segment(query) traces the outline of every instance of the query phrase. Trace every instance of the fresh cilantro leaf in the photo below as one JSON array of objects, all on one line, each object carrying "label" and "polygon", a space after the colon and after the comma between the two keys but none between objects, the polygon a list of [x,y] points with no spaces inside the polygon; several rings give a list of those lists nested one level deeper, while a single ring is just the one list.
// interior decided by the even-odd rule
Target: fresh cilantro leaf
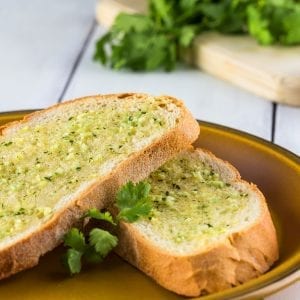
[{"label": "fresh cilantro leaf", "polygon": [[260,43],[265,45],[277,43],[288,45],[299,44],[300,42],[300,32],[299,28],[300,24],[300,2],[289,0],[267,0],[260,3],[254,3],[248,6],[247,10],[248,16],[248,27],[250,34],[256,38]]},{"label": "fresh cilantro leaf", "polygon": [[197,31],[197,27],[193,26],[183,26],[180,30],[179,40],[179,44],[184,47],[188,47],[191,43],[196,35]]},{"label": "fresh cilantro leaf", "polygon": [[212,28],[216,28],[222,24],[223,20],[226,16],[225,7],[225,3],[213,3],[207,2],[209,3],[201,3],[201,10],[206,19],[202,21],[204,22],[206,27]]},{"label": "fresh cilantro leaf", "polygon": [[139,33],[147,31],[152,30],[154,25],[151,19],[148,18],[141,14],[132,14],[120,13],[116,18],[115,22],[112,28],[112,32],[116,34],[117,34],[121,31],[126,32],[136,31],[135,32]]},{"label": "fresh cilantro leaf", "polygon": [[258,40],[261,44],[266,45],[271,44],[274,42],[274,38],[270,31],[269,27],[270,25],[269,20],[263,17],[260,10],[259,10],[254,6],[249,6],[247,10],[248,16],[248,25],[249,33]]},{"label": "fresh cilantro leaf", "polygon": [[121,210],[125,208],[129,208],[135,205],[139,200],[147,197],[149,193],[150,189],[150,184],[142,181],[136,184],[132,183],[134,182],[129,181],[127,184],[123,185],[123,186],[118,192],[116,198],[116,202],[119,209]]},{"label": "fresh cilantro leaf", "polygon": [[84,216],[84,217],[88,217],[99,220],[103,220],[108,222],[114,225],[116,225],[115,221],[114,221],[112,216],[109,211],[104,212],[100,212],[98,209],[94,208],[91,208]]},{"label": "fresh cilantro leaf", "polygon": [[[82,259],[89,263],[100,263],[105,257],[118,243],[118,238],[105,230],[97,228],[92,229],[89,233],[88,243],[86,241],[83,233],[76,228],[72,228],[64,237],[64,245],[70,247],[63,257],[63,264],[69,271],[71,275],[75,274],[80,272]],[[146,182],[140,182],[135,184],[129,182],[118,191],[116,202],[120,211],[117,217],[117,221],[122,220],[129,222],[133,222],[144,216],[148,216],[152,208],[151,202],[149,198],[150,184]],[[88,210],[84,217],[93,218],[99,220],[104,220],[114,225],[117,225],[112,216],[108,211],[102,212],[95,208]]]},{"label": "fresh cilantro leaf", "polygon": [[286,34],[281,37],[281,41],[285,44],[290,45],[295,45],[300,43],[300,6],[299,4],[299,9],[297,12],[293,12],[288,18],[285,18],[281,21],[283,21],[283,27],[286,33]]},{"label": "fresh cilantro leaf", "polygon": [[95,229],[92,229],[89,235],[89,241],[90,245],[94,247],[95,251],[103,258],[117,245],[118,241],[117,237],[111,234],[107,231],[97,228],[93,228]]},{"label": "fresh cilantro leaf", "polygon": [[116,18],[112,27],[96,44],[94,59],[105,65],[109,64],[113,69],[130,69],[136,71],[149,71],[161,68],[169,71],[175,68],[182,47],[187,47],[191,45],[195,37],[199,33],[212,30],[228,34],[249,34],[257,40],[261,45],[268,45],[276,43],[286,45],[295,45],[300,44],[300,2],[296,0],[265,0],[261,1],[247,0],[149,0],[149,10],[147,14],[121,14]]},{"label": "fresh cilantro leaf", "polygon": [[83,253],[84,257],[85,261],[86,261],[93,264],[101,262],[103,259],[102,255],[101,255],[97,252],[93,246],[89,246],[86,250],[84,254]]},{"label": "fresh cilantro leaf", "polygon": [[118,219],[122,219],[128,222],[135,222],[138,218],[149,215],[150,211],[151,211],[152,207],[149,197],[148,197],[151,187],[149,183],[142,181],[134,185],[132,182],[129,182],[120,189],[117,194],[116,200],[116,204],[120,211],[117,217]]},{"label": "fresh cilantro leaf", "polygon": [[163,0],[153,0],[151,1],[150,2],[150,11],[151,9],[153,15],[155,15],[155,18],[160,20],[163,24],[168,27],[172,27],[174,24],[174,16],[172,16],[173,10],[173,1]]},{"label": "fresh cilantro leaf", "polygon": [[111,67],[115,69],[129,68],[136,71],[144,70],[148,71],[163,67],[167,70],[174,68],[176,61],[176,57],[169,55],[170,44],[174,44],[174,35],[167,33],[157,31],[154,23],[149,17],[137,14],[132,15],[124,14],[120,14],[117,18],[109,33],[103,36],[97,43],[94,57],[95,61],[99,61],[103,64],[110,62]]},{"label": "fresh cilantro leaf", "polygon": [[82,252],[78,251],[74,249],[70,248],[71,249],[68,249],[66,253],[63,257],[63,264],[69,271],[71,275],[73,275],[77,273],[80,273],[81,269],[81,262]]},{"label": "fresh cilantro leaf", "polygon": [[68,269],[71,275],[81,272],[81,265],[82,258],[89,263],[97,263],[101,262],[106,255],[117,245],[118,239],[107,231],[100,229],[96,228],[91,230],[89,234],[89,243],[87,244],[85,243],[83,234],[77,228],[72,228],[69,232],[65,237],[65,241],[64,245],[70,247],[64,255],[63,254],[62,261],[63,265]]},{"label": "fresh cilantro leaf", "polygon": [[64,245],[67,246],[68,246],[80,252],[84,252],[84,251],[86,247],[85,239],[83,233],[81,232],[76,228],[73,228],[65,235],[64,240]]},{"label": "fresh cilantro leaf", "polygon": [[108,56],[107,56],[105,47],[107,43],[111,40],[111,34],[109,31],[108,33],[104,35],[101,39],[97,41],[96,46],[96,50],[94,54],[94,59],[95,61],[99,61],[103,64],[105,65],[107,62]]},{"label": "fresh cilantro leaf", "polygon": [[182,11],[185,11],[192,10],[196,7],[198,2],[200,1],[198,0],[179,0],[179,6]]},{"label": "fresh cilantro leaf", "polygon": [[143,202],[145,203],[139,203],[134,206],[130,208],[125,208],[122,210],[121,211],[118,216],[118,219],[123,220],[130,223],[137,221],[140,217],[144,217],[149,215],[152,209],[152,207],[151,203],[147,202]]}]

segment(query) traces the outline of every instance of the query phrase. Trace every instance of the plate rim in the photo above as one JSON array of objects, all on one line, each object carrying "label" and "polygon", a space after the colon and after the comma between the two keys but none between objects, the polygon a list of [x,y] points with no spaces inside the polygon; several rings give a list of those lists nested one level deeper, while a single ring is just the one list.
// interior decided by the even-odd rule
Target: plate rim
[{"label": "plate rim", "polygon": [[[265,294],[264,290],[261,294],[254,296],[258,297],[270,295],[287,287],[300,280],[300,274],[299,270],[300,266],[300,252],[298,251],[294,256],[285,262],[287,263],[294,259],[295,263],[293,261],[292,265],[282,272],[278,274],[274,274],[274,277],[269,279],[254,286],[246,288],[246,290],[234,290],[235,288],[244,287],[242,285],[199,298],[194,299],[205,299],[209,300],[218,297],[222,297],[222,299],[242,299],[236,297],[243,297],[243,298],[249,294],[263,290],[269,286],[279,283],[284,279],[296,276],[296,279],[292,279],[278,288],[274,287]],[[228,132],[234,135],[243,137],[247,140],[251,140],[273,150],[291,160],[300,167],[300,156],[293,152],[273,142],[248,132],[217,123],[196,119],[198,123],[210,128]],[[15,110],[0,112],[0,118],[6,116],[10,116],[15,114],[27,115],[44,109],[40,108],[38,109],[33,109]],[[201,129],[200,131],[200,137],[201,135]]]}]

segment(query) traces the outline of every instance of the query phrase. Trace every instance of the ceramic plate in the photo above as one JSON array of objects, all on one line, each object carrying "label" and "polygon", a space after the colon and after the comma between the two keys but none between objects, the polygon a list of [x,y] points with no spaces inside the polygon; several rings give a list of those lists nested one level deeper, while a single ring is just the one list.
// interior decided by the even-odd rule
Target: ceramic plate
[{"label": "ceramic plate", "polygon": [[[209,149],[221,158],[229,161],[239,170],[243,178],[257,184],[266,197],[277,230],[280,247],[280,259],[269,272],[238,287],[201,298],[202,300],[215,299],[244,299],[262,297],[286,286],[299,279],[300,255],[300,161],[299,157],[281,148],[254,136],[222,126],[204,122],[200,122],[201,128],[201,134],[195,145]],[[180,299],[182,298],[162,288],[145,275],[114,255],[109,256],[102,264],[85,269],[80,275],[71,278],[66,275],[60,265],[60,256],[63,250],[59,248],[44,256],[37,267],[20,273],[0,282],[0,299],[57,299],[108,299],[116,300],[121,299]],[[0,124],[20,119],[29,112],[0,113]]]}]

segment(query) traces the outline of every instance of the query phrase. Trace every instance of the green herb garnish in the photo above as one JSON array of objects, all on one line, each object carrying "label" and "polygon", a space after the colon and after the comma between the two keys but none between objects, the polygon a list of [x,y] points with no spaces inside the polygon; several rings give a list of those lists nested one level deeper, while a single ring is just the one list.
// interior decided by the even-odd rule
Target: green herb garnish
[{"label": "green herb garnish", "polygon": [[108,222],[114,225],[116,225],[116,223],[113,218],[111,214],[108,211],[104,212],[100,212],[98,209],[94,208],[92,209],[90,209],[85,215],[85,217],[89,217],[98,220],[103,220]]},{"label": "green herb garnish", "polygon": [[3,143],[4,146],[9,146],[13,144],[13,143],[14,142],[11,141]]},{"label": "green herb garnish", "polygon": [[227,34],[249,34],[257,40],[262,45],[280,44],[285,45],[293,45],[300,44],[300,2],[296,0],[170,0],[149,0],[149,9],[147,14],[130,14],[122,13],[118,15],[109,31],[97,42],[94,59],[105,65],[108,64],[115,69],[127,68],[136,71],[149,71],[160,68],[170,71],[175,68],[176,63],[180,57],[180,49],[190,47],[196,35],[202,32],[212,30]]},{"label": "green herb garnish", "polygon": [[80,272],[81,270],[81,259],[84,252],[86,251],[87,247],[83,233],[81,232],[76,228],[72,228],[65,236],[64,241],[64,246],[66,246],[70,247],[67,251],[63,257],[63,263],[65,267],[69,269],[70,274],[75,274]]},{"label": "green herb garnish", "polygon": [[102,258],[106,257],[109,252],[116,246],[118,241],[117,237],[109,233],[108,231],[97,228],[93,228],[95,229],[92,229],[89,235],[89,243]]},{"label": "green herb garnish", "polygon": [[[62,258],[63,265],[68,269],[71,275],[81,272],[82,262],[95,263],[101,262],[118,243],[117,237],[108,231],[98,228],[93,228],[88,234],[88,236],[84,236],[83,232],[76,228],[72,228],[64,237],[64,246],[69,247]],[[84,218],[90,218],[98,220],[102,220],[110,223],[115,226],[121,220],[128,222],[133,222],[142,217],[146,217],[150,214],[152,207],[149,197],[150,185],[146,182],[140,182],[134,185],[132,182],[128,182],[118,191],[116,199],[116,205],[119,210],[117,217],[115,219],[108,211],[102,212],[95,208],[90,209],[84,216]]]},{"label": "green herb garnish", "polygon": [[140,217],[144,217],[148,216],[152,208],[152,205],[148,196],[151,187],[149,183],[145,182],[141,182],[135,185],[131,182],[129,182],[119,190],[116,199],[116,204],[120,211],[117,217],[118,220],[123,220],[129,222],[134,222],[140,218]]}]

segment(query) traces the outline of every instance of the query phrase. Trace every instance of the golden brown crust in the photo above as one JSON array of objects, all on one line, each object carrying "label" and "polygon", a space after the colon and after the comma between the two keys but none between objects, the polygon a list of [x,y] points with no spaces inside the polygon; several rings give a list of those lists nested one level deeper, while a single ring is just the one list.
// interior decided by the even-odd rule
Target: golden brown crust
[{"label": "golden brown crust", "polygon": [[[140,151],[133,154],[125,161],[120,164],[111,172],[71,201],[67,206],[56,212],[52,218],[41,226],[38,230],[19,239],[13,243],[0,250],[0,279],[5,278],[22,270],[35,266],[38,262],[40,257],[60,244],[65,233],[74,225],[79,225],[78,221],[83,214],[90,208],[95,207],[102,208],[108,205],[109,202],[114,200],[115,192],[121,185],[130,180],[137,181],[147,177],[151,172],[177,153],[188,146],[198,137],[199,131],[199,126],[181,102],[171,97],[169,99],[181,107],[182,114],[176,126],[149,146]],[[18,122],[14,122],[0,128],[3,135],[9,129],[22,123],[27,122],[47,112],[60,108],[65,105],[70,105],[91,98],[86,97],[68,102],[53,106],[46,110],[33,113]],[[121,100],[125,99],[129,100],[135,97],[147,97],[143,94],[126,93],[128,94],[119,94],[91,96],[93,98],[102,99],[117,98]]]},{"label": "golden brown crust", "polygon": [[216,292],[230,287],[235,286],[254,278],[267,271],[270,267],[278,258],[278,247],[275,229],[263,195],[256,186],[241,180],[238,171],[227,162],[222,161],[209,152],[198,149],[195,152],[199,155],[206,155],[219,166],[230,170],[235,182],[246,184],[250,190],[256,193],[260,203],[261,209],[261,213],[256,222],[243,230],[243,231],[232,234],[220,242],[211,245],[203,251],[203,249],[189,255],[180,255],[165,250],[153,243],[142,234],[134,225],[126,223],[121,223],[119,230],[119,242],[116,252],[122,257],[147,274],[164,287],[179,294],[187,296],[197,296],[208,293]]}]

